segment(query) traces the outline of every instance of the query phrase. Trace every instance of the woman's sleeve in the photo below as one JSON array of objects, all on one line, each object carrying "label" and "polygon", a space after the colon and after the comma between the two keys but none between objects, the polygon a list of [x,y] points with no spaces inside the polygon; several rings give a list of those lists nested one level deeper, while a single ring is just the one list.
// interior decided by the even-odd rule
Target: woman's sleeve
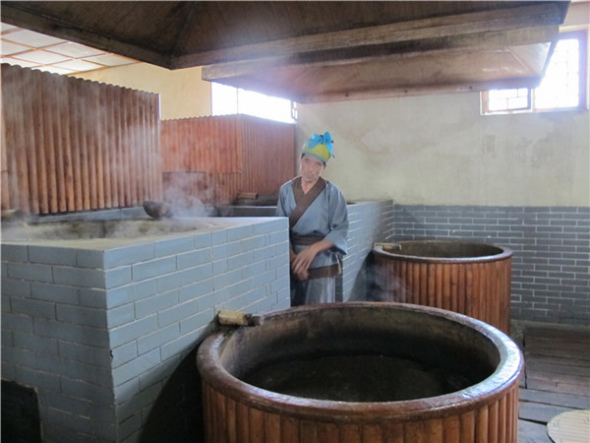
[{"label": "woman's sleeve", "polygon": [[329,241],[343,254],[347,254],[347,239],[349,223],[348,218],[348,214],[346,201],[339,189],[334,188],[331,195],[329,209],[331,214],[330,221],[330,231],[324,238]]},{"label": "woman's sleeve", "polygon": [[279,192],[276,210],[275,211],[275,216],[280,217],[285,217],[287,216],[285,208],[285,200],[286,194],[285,189],[285,185],[284,185],[280,188]]}]

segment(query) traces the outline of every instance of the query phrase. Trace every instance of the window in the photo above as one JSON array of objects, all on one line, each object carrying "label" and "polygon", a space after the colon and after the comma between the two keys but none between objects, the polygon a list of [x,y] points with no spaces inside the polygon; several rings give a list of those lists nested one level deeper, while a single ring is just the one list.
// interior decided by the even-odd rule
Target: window
[{"label": "window", "polygon": [[268,96],[263,94],[236,88],[216,83],[212,83],[212,115],[239,114],[246,114],[268,119],[289,123],[295,123],[296,119],[296,110],[295,103],[289,100],[275,97]]},{"label": "window", "polygon": [[539,86],[533,89],[527,88],[492,90],[482,92],[482,114],[546,111],[562,109],[577,109],[586,107],[586,34],[581,32],[561,34],[555,46],[544,75]]}]

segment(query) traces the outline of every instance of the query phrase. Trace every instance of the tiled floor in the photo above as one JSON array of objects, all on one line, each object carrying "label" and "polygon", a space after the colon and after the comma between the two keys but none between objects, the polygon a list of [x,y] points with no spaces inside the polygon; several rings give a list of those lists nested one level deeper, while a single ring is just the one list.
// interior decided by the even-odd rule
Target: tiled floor
[{"label": "tiled floor", "polygon": [[[513,322],[511,335],[521,348],[525,358],[525,374],[521,382],[518,443],[553,443],[547,432],[547,423],[554,417],[563,412],[574,410],[590,409],[590,327],[521,322]],[[590,443],[590,434],[587,441]]]}]

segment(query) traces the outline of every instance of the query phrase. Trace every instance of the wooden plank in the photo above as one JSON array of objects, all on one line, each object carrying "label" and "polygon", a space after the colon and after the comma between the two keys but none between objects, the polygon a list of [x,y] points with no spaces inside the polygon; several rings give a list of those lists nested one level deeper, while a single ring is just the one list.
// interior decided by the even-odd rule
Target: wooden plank
[{"label": "wooden plank", "polygon": [[74,78],[68,78],[68,93],[71,105],[70,111],[71,113],[68,121],[70,125],[71,151],[72,157],[71,156],[74,180],[74,189],[75,211],[79,211],[84,208],[83,201],[83,190],[81,169],[81,146],[80,139],[83,137],[81,125],[73,123],[81,118],[82,112],[81,97],[78,92],[79,86],[78,80]]},{"label": "wooden plank", "polygon": [[286,417],[281,417],[281,441],[299,441],[299,423],[295,418],[284,416]]},{"label": "wooden plank", "polygon": [[236,412],[237,442],[248,442],[250,430],[249,431],[250,424],[248,416],[249,416],[249,408],[242,403],[237,403]]},{"label": "wooden plank", "polygon": [[264,437],[264,429],[265,413],[257,409],[249,408],[249,442],[253,443],[256,442],[265,442]]},{"label": "wooden plank", "polygon": [[530,389],[539,390],[543,390],[556,392],[570,394],[576,394],[580,392],[580,386],[575,384],[571,384],[565,383],[558,381],[554,381],[541,379],[537,379],[527,378],[527,385]]},{"label": "wooden plank", "polygon": [[[340,428],[337,424],[333,423],[317,423],[317,440],[322,443],[340,443]],[[270,443],[270,442],[281,441],[277,439],[269,439],[265,440]]]},{"label": "wooden plank", "polygon": [[[575,336],[566,336],[562,338],[552,338],[533,336],[529,334],[527,337],[527,348],[533,352],[537,349],[550,352],[549,351],[561,349],[566,349],[579,352],[582,354],[586,353],[587,354],[590,349],[589,341],[581,340]],[[590,360],[590,356],[581,355],[580,357],[585,357]]]},{"label": "wooden plank", "polygon": [[112,189],[110,163],[110,145],[111,141],[110,134],[110,112],[109,108],[110,88],[101,88],[99,96],[100,122],[101,122],[100,140],[102,164],[102,178],[104,193],[104,206],[102,207],[108,208],[112,207]]},{"label": "wooden plank", "polygon": [[117,169],[118,162],[120,161],[118,155],[118,147],[119,139],[118,134],[117,107],[118,88],[108,88],[108,96],[107,103],[109,107],[108,112],[109,121],[108,124],[108,131],[109,141],[107,147],[109,151],[107,157],[109,160],[110,181],[111,185],[111,207],[119,207],[119,187]]},{"label": "wooden plank", "polygon": [[590,379],[590,365],[588,362],[584,361],[569,360],[561,359],[557,361],[535,358],[529,358],[527,365],[527,369],[533,372],[551,374],[566,374],[580,377]]},{"label": "wooden plank", "polygon": [[31,83],[27,86],[34,91],[32,93],[33,111],[30,132],[33,134],[37,177],[38,197],[38,213],[43,214],[49,213],[49,189],[47,177],[52,174],[55,174],[55,165],[48,164],[48,160],[53,160],[52,156],[46,155],[49,143],[51,137],[47,130],[51,125],[51,109],[45,109],[45,103],[43,99],[44,81],[44,76],[36,74],[31,77]]},{"label": "wooden plank", "polygon": [[86,135],[88,166],[89,205],[90,209],[97,209],[99,205],[97,165],[98,160],[97,151],[97,147],[99,140],[99,134],[97,131],[98,112],[98,107],[97,97],[93,85],[89,80],[84,83],[85,97]]},{"label": "wooden plank", "polygon": [[89,165],[92,160],[89,154],[89,140],[92,140],[89,133],[89,129],[88,125],[93,122],[89,122],[88,105],[88,92],[84,82],[77,82],[76,87],[79,103],[79,113],[75,116],[73,116],[74,120],[79,127],[78,139],[79,149],[81,175],[81,179],[80,183],[82,195],[82,207],[79,209],[87,210],[91,210],[91,193],[96,190],[90,188],[90,169]]},{"label": "wooden plank", "polygon": [[129,150],[128,157],[129,164],[128,168],[129,178],[128,176],[130,197],[129,204],[131,206],[138,205],[142,200],[138,191],[138,178],[144,173],[139,167],[138,159],[142,150],[146,150],[147,146],[143,144],[142,136],[146,128],[144,126],[140,116],[141,102],[139,95],[130,90],[128,97],[128,103],[130,116],[129,123],[131,126],[130,136],[133,140]]},{"label": "wooden plank", "polygon": [[1,133],[0,150],[0,162],[1,180],[0,184],[1,200],[0,199],[2,209],[7,209],[11,208],[9,186],[8,165],[7,144],[5,116],[4,109],[4,105],[0,103],[0,129]]},{"label": "wooden plank", "polygon": [[61,137],[58,141],[58,162],[63,162],[63,185],[65,186],[66,202],[66,211],[71,212],[76,211],[76,194],[74,182],[73,145],[70,129],[71,129],[70,120],[71,116],[74,111],[73,103],[75,94],[71,91],[70,84],[72,80],[68,78],[59,83],[58,95],[63,98],[58,102],[60,127],[59,130]]},{"label": "wooden plank", "polygon": [[65,171],[64,154],[65,147],[64,138],[62,131],[61,102],[67,99],[62,93],[65,80],[59,76],[51,76],[53,80],[50,84],[51,90],[52,107],[51,112],[53,115],[53,150],[55,158],[55,180],[55,184],[56,205],[55,212],[67,212]]},{"label": "wooden plank", "polygon": [[525,329],[526,333],[530,334],[531,338],[541,339],[544,338],[560,341],[566,340],[570,340],[588,343],[590,342],[590,327],[585,326],[548,324],[548,325],[539,326],[535,325],[527,325]]},{"label": "wooden plank", "polygon": [[285,416],[281,418],[281,423],[280,427],[281,433],[281,441],[299,441],[299,423],[296,419],[289,417]]},{"label": "wooden plank", "polygon": [[498,439],[498,430],[499,426],[498,421],[499,417],[498,408],[498,402],[494,402],[488,406],[488,438],[489,442],[502,441]]},{"label": "wooden plank", "polygon": [[226,396],[226,425],[227,429],[228,443],[239,443],[237,436],[236,413],[236,402],[232,399]]},{"label": "wooden plank", "polygon": [[2,93],[2,128],[3,136],[2,141],[6,144],[3,146],[2,185],[2,209],[16,209],[20,208],[20,202],[18,182],[16,148],[18,138],[16,124],[13,123],[14,119],[17,114],[15,109],[17,92],[15,87],[7,87],[15,81],[16,69],[8,65],[3,65],[0,72],[2,80],[0,84]]},{"label": "wooden plank", "polygon": [[105,207],[105,195],[104,164],[103,154],[104,150],[104,138],[102,130],[104,123],[103,109],[101,107],[101,102],[102,96],[101,89],[98,83],[93,82],[90,86],[93,91],[93,106],[95,110],[95,140],[94,144],[96,164],[94,165],[97,189],[96,190],[96,206],[99,210]]},{"label": "wooden plank", "polygon": [[519,409],[519,419],[545,424],[552,418],[557,415],[572,410],[569,408],[561,407],[557,406],[540,404],[535,403],[521,402]]},{"label": "wooden plank", "polygon": [[579,394],[590,395],[590,378],[569,374],[564,372],[560,373],[548,373],[531,369],[527,369],[527,385],[532,380],[553,382],[557,385],[561,384],[578,386],[580,390]]},{"label": "wooden plank", "polygon": [[469,411],[460,415],[460,442],[471,442],[475,440],[476,430],[476,416],[474,411]]},{"label": "wooden plank", "polygon": [[425,424],[425,443],[440,443],[444,441],[444,435],[443,419],[429,419]]},{"label": "wooden plank", "polygon": [[[39,73],[31,70],[26,69],[22,72],[24,91],[23,101],[24,117],[21,123],[25,126],[21,129],[25,132],[25,151],[27,167],[27,172],[29,184],[29,205],[33,213],[39,213],[39,192],[37,156],[37,144],[35,138],[35,131],[29,126],[35,122],[35,110],[36,104],[34,88],[34,83]],[[33,90],[30,89],[33,85]]]},{"label": "wooden plank", "polygon": [[487,405],[482,407],[475,413],[477,414],[476,425],[476,441],[479,443],[495,443],[493,442],[489,442],[488,437],[489,429],[488,424],[489,410]]},{"label": "wooden plank", "polygon": [[267,413],[264,416],[264,441],[269,442],[280,441],[281,435],[281,418],[279,414]]},{"label": "wooden plank", "polygon": [[590,353],[586,354],[584,353],[588,351],[579,351],[571,348],[573,347],[559,349],[555,348],[542,348],[538,347],[531,351],[530,352],[527,343],[525,350],[525,357],[533,358],[538,357],[557,357],[560,359],[566,358],[569,359],[573,359],[586,362],[587,365],[590,360]]},{"label": "wooden plank", "polygon": [[545,391],[539,391],[531,389],[521,389],[519,392],[519,397],[521,402],[528,402],[559,406],[575,409],[590,409],[590,397],[584,396],[561,393],[556,393]]},{"label": "wooden plank", "polygon": [[126,148],[123,143],[126,143],[125,135],[124,112],[124,97],[125,89],[121,87],[116,89],[115,110],[115,119],[116,149],[117,153],[116,156],[117,162],[115,166],[115,172],[117,181],[118,207],[125,207],[125,202],[126,192],[125,188],[126,178],[125,152]]},{"label": "wooden plank", "polygon": [[546,425],[526,421],[524,420],[519,420],[518,425],[518,443],[553,443],[550,439],[547,433]]}]

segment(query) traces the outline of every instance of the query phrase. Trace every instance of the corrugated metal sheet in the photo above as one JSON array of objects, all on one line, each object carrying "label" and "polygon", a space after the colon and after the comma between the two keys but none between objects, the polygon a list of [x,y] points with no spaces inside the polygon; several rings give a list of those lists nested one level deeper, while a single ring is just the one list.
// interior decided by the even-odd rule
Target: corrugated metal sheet
[{"label": "corrugated metal sheet", "polygon": [[25,69],[2,64],[2,208],[19,209],[26,213],[45,214],[120,207],[136,206],[148,199],[162,199],[162,186],[158,95]]},{"label": "corrugated metal sheet", "polygon": [[162,122],[162,142],[163,168],[164,172],[181,171],[200,171],[210,173],[217,173],[238,172],[240,165],[240,152],[236,148],[237,120],[233,115],[223,116],[191,118],[175,120],[166,120]]},{"label": "corrugated metal sheet", "polygon": [[240,191],[247,192],[256,192],[260,194],[272,194],[277,193],[280,186],[295,175],[296,169],[295,126],[290,124],[274,122],[250,116],[242,115],[240,124],[243,156],[243,172],[241,176]]},{"label": "corrugated metal sheet", "polygon": [[[228,115],[176,120],[166,120],[162,122],[162,152],[166,194],[171,195],[179,194],[170,187],[181,182],[185,193],[192,193],[204,202],[212,204],[225,204],[233,201],[240,192],[255,192],[259,194],[276,194],[281,184],[293,177],[296,171],[295,148],[295,129],[293,125],[267,120],[245,115]],[[194,173],[201,173],[199,184],[190,177]],[[208,192],[202,192],[205,186]]]}]

